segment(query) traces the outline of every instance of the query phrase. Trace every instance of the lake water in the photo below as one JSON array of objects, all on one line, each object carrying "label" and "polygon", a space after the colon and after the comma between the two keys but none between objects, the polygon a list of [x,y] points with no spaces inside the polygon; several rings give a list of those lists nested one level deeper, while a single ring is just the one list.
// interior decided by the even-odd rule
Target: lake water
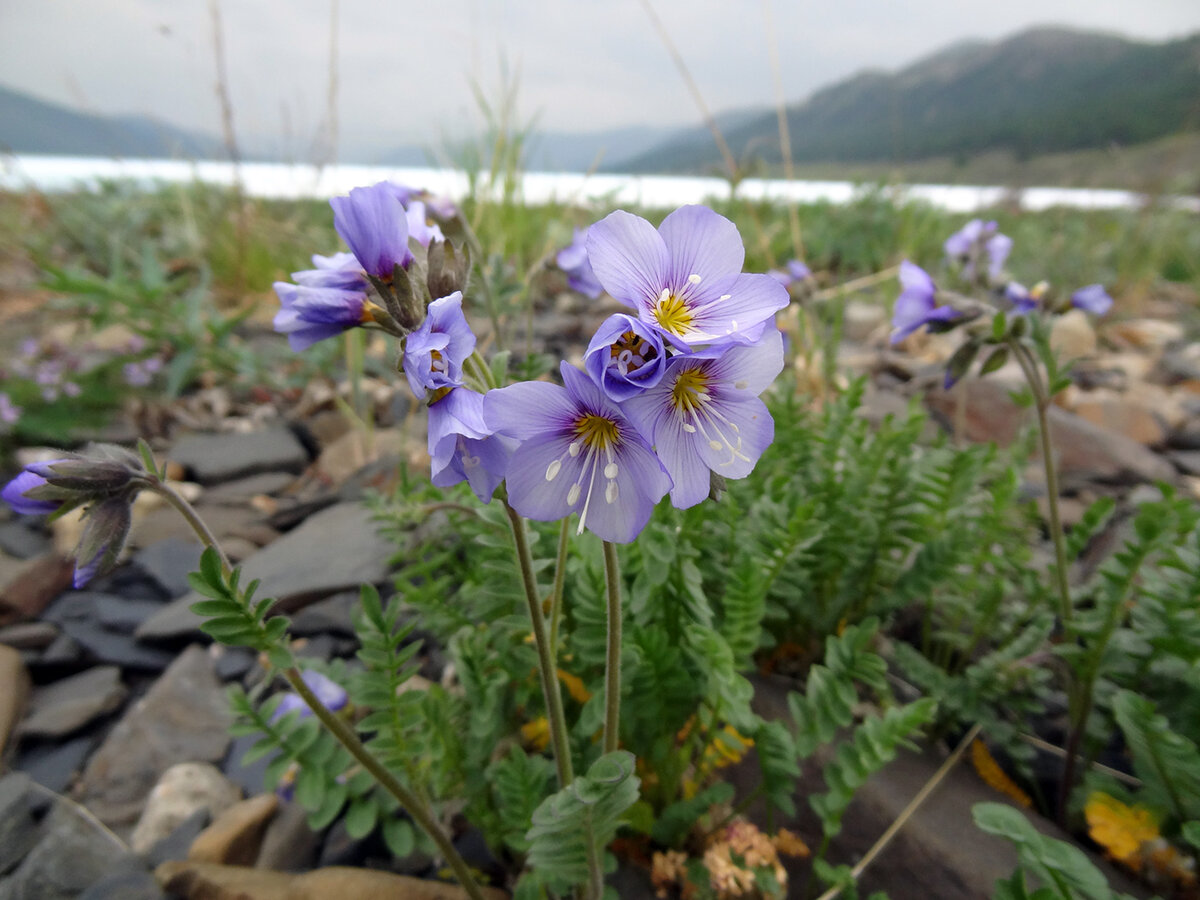
[{"label": "lake water", "polygon": [[[227,162],[19,155],[0,158],[0,188],[11,190],[35,189],[51,193],[91,186],[104,179],[131,179],[144,184],[201,182],[232,186],[236,176],[235,166]],[[250,196],[279,199],[324,198],[346,193],[349,189],[387,179],[456,199],[465,196],[469,185],[463,172],[445,169],[352,165],[339,165],[320,168],[304,164],[245,162],[239,168],[244,189]],[[714,177],[528,172],[523,178],[523,198],[531,204],[551,201],[666,208],[728,196],[728,184]],[[899,201],[918,200],[951,212],[968,213],[1008,202],[1033,211],[1059,206],[1087,209],[1134,209],[1148,202],[1144,196],[1130,191],[1037,187],[1014,192],[1004,187],[916,184],[890,187],[886,190]],[[738,196],[749,199],[794,200],[804,203],[846,204],[872,188],[845,181],[789,181],[777,179],[745,179],[738,188]],[[1178,196],[1169,201],[1182,208],[1200,213],[1200,198]]]}]

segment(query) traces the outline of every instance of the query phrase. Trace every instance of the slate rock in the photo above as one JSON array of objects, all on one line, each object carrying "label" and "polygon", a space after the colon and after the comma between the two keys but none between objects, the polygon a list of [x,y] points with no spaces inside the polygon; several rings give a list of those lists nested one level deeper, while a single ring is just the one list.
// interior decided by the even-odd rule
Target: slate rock
[{"label": "slate rock", "polygon": [[215,675],[212,658],[205,647],[194,645],[183,652],[160,677],[145,696],[126,713],[88,763],[79,787],[80,799],[102,822],[120,833],[128,831],[138,819],[146,799],[164,771],[179,762],[217,762],[223,758],[229,743],[228,731],[232,718],[222,686]]},{"label": "slate rock", "polygon": [[114,666],[102,666],[93,668],[37,689],[32,694],[28,714],[19,728],[23,737],[57,738],[66,736],[118,708],[128,692],[121,680],[120,669]]},{"label": "slate rock", "polygon": [[100,624],[107,630],[123,634],[132,635],[147,618],[161,610],[164,604],[160,600],[134,599],[106,594],[98,597],[95,602],[94,613]]},{"label": "slate rock", "polygon": [[225,682],[229,682],[242,679],[256,665],[258,654],[246,648],[218,646],[215,662],[215,670],[218,677]]},{"label": "slate rock", "polygon": [[211,816],[207,808],[198,808],[168,834],[156,842],[141,855],[151,867],[156,867],[164,862],[175,860],[185,860],[192,844],[197,836],[207,827],[211,820]]},{"label": "slate rock", "polygon": [[[1180,450],[1167,453],[1168,457],[1179,471],[1187,475],[1200,476],[1200,450]],[[5,642],[3,635],[0,631],[0,644]]]},{"label": "slate rock", "polygon": [[40,839],[8,878],[0,884],[0,895],[7,900],[76,900],[81,893],[116,867],[131,864],[131,854],[114,836],[87,817],[73,804],[60,798],[48,815],[42,828]]},{"label": "slate rock", "polygon": [[124,668],[153,671],[160,671],[170,664],[175,656],[159,648],[142,644],[129,634],[104,627],[96,608],[102,598],[109,597],[109,603],[123,604],[123,598],[86,591],[66,593],[48,608],[43,618],[56,624],[96,661],[120,666]]},{"label": "slate rock", "polygon": [[[1049,409],[1052,442],[1058,461],[1060,474],[1066,482],[1094,481],[1103,483],[1124,484],[1174,480],[1174,469],[1167,460],[1128,437],[1106,430],[1055,406]],[[1004,447],[1011,443],[1033,414],[1013,403],[1004,387],[985,379],[966,379],[955,386],[954,392],[963,392],[963,417],[966,437],[973,441],[994,441]],[[928,405],[947,422],[957,422],[959,396],[936,388],[927,395]]]},{"label": "slate rock", "polygon": [[190,434],[179,441],[167,455],[171,460],[184,466],[195,480],[203,484],[214,484],[265,472],[301,472],[309,461],[307,452],[291,431],[285,428],[273,428],[262,431],[242,434]]},{"label": "slate rock", "polygon": [[[297,875],[260,869],[209,863],[167,862],[155,869],[155,878],[168,893],[190,900],[327,900],[332,897],[360,900],[467,900],[467,893],[459,886],[380,871],[343,867],[324,868]],[[482,886],[481,891],[486,900],[507,900],[509,894],[496,888]]]},{"label": "slate rock", "polygon": [[283,803],[268,825],[263,837],[259,854],[254,864],[256,868],[285,872],[300,872],[309,870],[315,864],[317,852],[321,843],[322,834],[309,828],[307,812],[297,803]]},{"label": "slate rock", "polygon": [[[353,615],[359,604],[359,592],[355,590],[340,592],[326,599],[308,606],[296,613],[291,622],[290,630],[293,635],[306,637],[321,634],[327,634],[354,637]],[[0,635],[0,643],[4,639]]]},{"label": "slate rock", "polygon": [[265,789],[265,775],[270,761],[270,757],[260,758],[247,764],[243,763],[245,755],[263,736],[257,734],[238,736],[231,741],[226,756],[219,766],[224,775],[240,787],[248,795],[261,794]]},{"label": "slate rock", "polygon": [[8,646],[0,645],[0,756],[6,748],[24,713],[30,687],[30,679],[20,652]]},{"label": "slate rock", "polygon": [[17,573],[6,584],[0,585],[0,626],[37,619],[51,602],[72,584],[74,567],[73,562],[67,558],[50,553],[22,565]]},{"label": "slate rock", "polygon": [[98,734],[84,734],[58,744],[47,744],[43,742],[25,743],[13,767],[53,793],[64,793],[71,785],[82,770],[87,759],[99,741]]},{"label": "slate rock", "polygon": [[[389,571],[388,561],[395,547],[378,532],[370,510],[360,503],[350,502],[334,505],[308,518],[304,523],[249,558],[242,564],[243,584],[258,578],[262,583],[258,595],[278,598],[278,612],[293,612],[311,603],[365,582],[376,583],[384,581]],[[188,607],[203,597],[193,592],[173,601],[139,628],[136,634],[143,639],[168,639],[199,633],[199,620]]]},{"label": "slate rock", "polygon": [[38,825],[44,817],[50,805],[50,798],[36,788],[28,776],[20,773],[11,773],[0,779],[0,876],[7,874],[21,861],[36,844],[40,836]]},{"label": "slate rock", "polygon": [[79,895],[78,900],[164,900],[165,895],[159,887],[151,871],[144,865],[136,861],[130,861],[105,875],[91,885]]},{"label": "slate rock", "polygon": [[188,574],[197,570],[203,547],[198,540],[175,537],[169,537],[146,546],[132,557],[132,562],[154,580],[163,590],[168,598],[176,598],[190,591]]},{"label": "slate rock", "polygon": [[216,504],[244,504],[254,497],[264,495],[271,496],[282,492],[295,482],[295,476],[284,472],[264,472],[259,474],[214,486],[205,492],[205,502]]},{"label": "slate rock", "polygon": [[60,633],[49,646],[48,645],[31,665],[31,668],[35,668],[40,671],[78,668],[85,663],[86,655],[82,647],[72,638],[68,634]]},{"label": "slate rock", "polygon": [[42,650],[49,646],[59,635],[59,629],[51,623],[38,621],[14,624],[0,628],[0,643],[19,650]]},{"label": "slate rock", "polygon": [[30,526],[26,520],[21,519],[0,524],[0,550],[19,559],[28,560],[48,553],[54,548],[50,537],[43,532]]}]

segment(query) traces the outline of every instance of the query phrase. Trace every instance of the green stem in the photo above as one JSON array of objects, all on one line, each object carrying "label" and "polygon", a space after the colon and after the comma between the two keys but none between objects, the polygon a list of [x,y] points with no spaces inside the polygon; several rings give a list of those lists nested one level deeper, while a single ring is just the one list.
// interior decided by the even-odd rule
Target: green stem
[{"label": "green stem", "polygon": [[232,566],[228,558],[219,544],[215,536],[186,499],[167,483],[158,479],[149,482],[149,489],[166,499],[184,518],[205,546],[214,549],[219,557],[224,573],[228,576],[232,571]]},{"label": "green stem", "polygon": [[483,900],[483,895],[468,866],[442,828],[416,796],[391,773],[368,751],[348,724],[325,706],[304,681],[298,669],[290,667],[281,673],[321,722],[364,769],[368,771],[383,788],[397,800],[409,815],[434,841],[452,869],[461,886],[473,900]]},{"label": "green stem", "polygon": [[[416,797],[385,768],[364,746],[350,727],[325,706],[302,679],[299,669],[292,667],[283,671],[284,677],[322,723],[354,758],[399,802],[417,824],[425,830],[438,846],[464,889],[473,900],[484,900],[482,892],[465,862],[438,824]],[[183,516],[204,544],[217,552],[227,575],[232,571],[229,561],[211,531],[188,502],[167,484],[156,479],[150,483],[150,488],[168,500]]]},{"label": "green stem", "polygon": [[556,663],[558,655],[560,624],[562,616],[566,561],[569,547],[570,529],[570,520],[565,516],[561,522],[554,580],[550,602],[551,606],[550,649],[552,660]]},{"label": "green stem", "polygon": [[1022,370],[1034,396],[1046,482],[1050,532],[1056,555],[1056,579],[1059,596],[1059,614],[1063,624],[1070,623],[1072,616],[1072,603],[1068,579],[1068,570],[1065,543],[1059,507],[1059,485],[1053,451],[1048,414],[1050,399],[1045,386],[1037,371],[1036,363],[1026,347],[1015,338],[1009,337],[1009,344]]},{"label": "green stem", "polygon": [[620,570],[616,547],[610,542],[604,540],[603,545],[607,594],[607,634],[605,700],[605,718],[603,742],[604,754],[618,750],[621,682],[620,664],[621,660],[622,620]]},{"label": "green stem", "polygon": [[559,787],[566,787],[574,778],[561,695],[558,685],[557,673],[547,637],[544,614],[538,592],[524,520],[505,500],[505,510],[509,518],[516,547],[520,571],[532,622],[534,639],[539,659],[539,669],[557,770]]}]

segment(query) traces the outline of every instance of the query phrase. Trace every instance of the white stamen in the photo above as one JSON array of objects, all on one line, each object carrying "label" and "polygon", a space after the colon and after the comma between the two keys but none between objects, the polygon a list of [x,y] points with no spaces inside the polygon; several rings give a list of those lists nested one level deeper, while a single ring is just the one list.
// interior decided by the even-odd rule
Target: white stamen
[{"label": "white stamen", "polygon": [[556,477],[560,470],[561,466],[561,461],[556,459],[551,461],[548,465],[546,470],[545,477],[546,481],[551,481]]},{"label": "white stamen", "polygon": [[690,433],[695,433],[697,430],[695,426],[687,423],[684,423],[682,427],[685,432]]},{"label": "white stamen", "polygon": [[580,452],[580,442],[576,441],[570,443],[568,447],[568,452],[570,456],[574,458],[578,456]]},{"label": "white stamen", "polygon": [[578,482],[571,486],[567,496],[567,501],[569,506],[574,506],[580,497],[581,490],[581,486]]},{"label": "white stamen", "polygon": [[614,462],[609,462],[604,469],[604,476],[609,479],[613,479],[617,477],[618,471],[618,465]]},{"label": "white stamen", "polygon": [[710,448],[714,450],[720,450],[724,445],[719,441],[710,439],[709,444]]},{"label": "white stamen", "polygon": [[694,285],[700,284],[702,280],[700,275],[692,273],[688,277],[688,282]]},{"label": "white stamen", "polygon": [[670,297],[670,292],[668,288],[664,288],[660,294],[658,300],[659,303],[665,303],[669,301]]},{"label": "white stamen", "polygon": [[721,295],[718,299],[724,301],[722,300],[726,300],[731,299],[732,295],[730,294],[723,294],[725,295]]},{"label": "white stamen", "polygon": [[748,382],[744,380],[739,381],[735,382],[735,388],[739,390],[745,390],[748,386]]},{"label": "white stamen", "polygon": [[618,485],[616,481],[609,481],[606,486],[605,497],[607,503],[611,504],[616,501],[619,492],[618,489]]}]

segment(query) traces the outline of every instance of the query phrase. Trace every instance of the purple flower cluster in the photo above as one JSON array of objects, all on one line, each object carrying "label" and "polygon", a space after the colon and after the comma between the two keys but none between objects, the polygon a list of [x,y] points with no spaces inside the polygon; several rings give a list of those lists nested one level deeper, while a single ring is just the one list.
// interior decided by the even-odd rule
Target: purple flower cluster
[{"label": "purple flower cluster", "polygon": [[786,288],[770,276],[742,274],[744,248],[734,224],[706,207],[688,206],[668,215],[657,230],[642,218],[619,210],[589,228],[586,255],[602,288],[634,312],[611,317],[602,324],[585,352],[585,373],[565,363],[561,367],[563,386],[531,381],[488,392],[482,406],[487,427],[518,442],[505,472],[510,504],[529,519],[552,520],[578,513],[580,531],[587,528],[605,540],[628,543],[643,529],[655,505],[669,490],[674,506],[688,508],[708,497],[713,474],[735,479],[746,476],[774,437],[774,423],[759,396],[783,368],[781,334],[766,324],[789,302]]},{"label": "purple flower cluster", "polygon": [[992,280],[998,280],[1013,246],[1012,239],[998,231],[998,224],[994,221],[985,222],[980,219],[973,219],[944,242],[944,251],[949,259],[961,263],[963,278],[974,280],[978,262],[986,257],[988,274]]},{"label": "purple flower cluster", "polygon": [[575,228],[572,243],[557,254],[556,259],[557,266],[567,275],[569,287],[592,299],[597,299],[605,290],[596,277],[588,258],[586,245],[588,229]]}]

